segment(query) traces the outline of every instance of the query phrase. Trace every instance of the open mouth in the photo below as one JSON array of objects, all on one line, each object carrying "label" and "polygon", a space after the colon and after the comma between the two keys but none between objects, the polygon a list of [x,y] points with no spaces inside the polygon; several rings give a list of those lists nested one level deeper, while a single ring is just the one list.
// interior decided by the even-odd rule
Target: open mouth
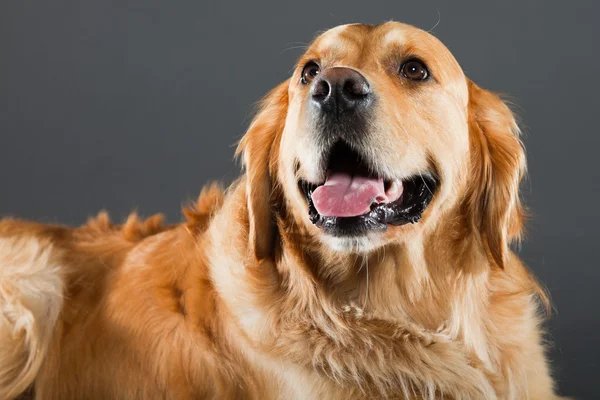
[{"label": "open mouth", "polygon": [[342,142],[333,146],[328,158],[326,180],[318,185],[299,180],[299,187],[306,197],[310,220],[325,232],[334,236],[359,236],[371,231],[385,231],[388,225],[398,226],[418,222],[433,197],[438,185],[438,180],[430,173],[421,174],[405,179],[390,179],[374,174],[362,156]]}]

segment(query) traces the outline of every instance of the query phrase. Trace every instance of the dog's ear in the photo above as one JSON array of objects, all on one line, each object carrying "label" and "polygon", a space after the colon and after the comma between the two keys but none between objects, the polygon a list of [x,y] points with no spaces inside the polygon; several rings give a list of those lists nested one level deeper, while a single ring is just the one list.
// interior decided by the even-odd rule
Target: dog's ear
[{"label": "dog's ear", "polygon": [[473,219],[474,226],[481,234],[482,240],[491,261],[501,268],[505,267],[505,261],[511,242],[519,239],[523,229],[524,219],[524,209],[519,198],[519,186],[525,172],[525,153],[519,137],[520,132],[513,114],[505,103],[496,95],[480,88],[472,82],[468,80],[469,94],[469,131],[471,145],[473,180],[470,184],[469,195],[467,199]]},{"label": "dog's ear", "polygon": [[259,261],[272,255],[275,236],[275,222],[271,207],[272,190],[278,145],[285,123],[288,105],[288,91],[289,81],[285,81],[270,92],[262,101],[258,113],[237,148],[236,156],[241,155],[246,174],[246,191],[249,225],[249,250]]}]

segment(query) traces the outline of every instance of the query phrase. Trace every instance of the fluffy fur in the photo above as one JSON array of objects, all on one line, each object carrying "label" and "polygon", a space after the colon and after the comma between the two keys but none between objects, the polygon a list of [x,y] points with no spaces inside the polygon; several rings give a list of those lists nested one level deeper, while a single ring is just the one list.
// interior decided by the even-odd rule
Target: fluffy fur
[{"label": "fluffy fur", "polygon": [[[159,215],[144,221],[133,215],[122,225],[112,224],[104,212],[77,229],[6,219],[0,223],[0,399],[12,399],[26,392],[38,399],[180,399],[197,398],[316,399],[381,398],[434,399],[556,399],[544,351],[539,304],[547,301],[543,291],[509,246],[520,237],[525,216],[517,191],[525,169],[525,156],[512,113],[498,97],[469,81],[446,48],[429,34],[406,25],[391,23],[378,26],[356,25],[338,27],[317,38],[300,61],[294,76],[270,92],[238,148],[246,173],[225,191],[214,185],[204,189],[195,205],[185,209],[186,222],[165,227]],[[297,84],[302,63],[311,58],[358,68],[372,81],[381,99],[369,147],[381,160],[381,168],[402,172],[430,166],[440,177],[442,184],[420,222],[356,241],[341,242],[325,236],[308,221],[306,205],[297,188],[297,178],[311,176],[315,152],[302,104],[307,92]],[[398,54],[419,54],[431,64],[437,83],[418,88],[399,83],[383,62]]]}]

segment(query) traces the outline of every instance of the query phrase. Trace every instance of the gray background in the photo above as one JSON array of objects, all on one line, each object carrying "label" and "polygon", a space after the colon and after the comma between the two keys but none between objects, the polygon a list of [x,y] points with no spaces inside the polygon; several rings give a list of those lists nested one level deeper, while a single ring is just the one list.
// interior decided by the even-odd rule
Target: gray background
[{"label": "gray background", "polygon": [[551,356],[562,393],[589,399],[599,398],[599,279],[600,199],[598,79],[600,56],[599,2],[585,1],[396,1],[270,2],[134,1],[56,1],[1,0],[0,9],[0,214],[76,224],[103,207],[119,220],[135,209],[146,215],[164,211],[172,222],[181,219],[180,204],[196,196],[204,182],[213,179],[229,181],[240,171],[232,160],[233,144],[245,130],[255,101],[289,75],[296,58],[317,31],[348,22],[378,23],[395,18],[433,31],[454,53],[469,77],[485,88],[507,93],[516,102],[526,133],[530,178],[522,189],[532,213],[528,237],[519,252],[551,292],[556,311],[549,327],[554,344]]}]

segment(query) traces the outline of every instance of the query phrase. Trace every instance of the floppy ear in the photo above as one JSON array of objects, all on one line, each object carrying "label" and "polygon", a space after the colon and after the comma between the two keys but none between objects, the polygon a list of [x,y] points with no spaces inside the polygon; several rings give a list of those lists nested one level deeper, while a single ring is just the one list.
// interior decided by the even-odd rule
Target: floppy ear
[{"label": "floppy ear", "polygon": [[278,145],[285,123],[288,105],[288,85],[289,81],[285,81],[272,90],[263,100],[258,113],[240,142],[236,151],[236,156],[241,155],[246,173],[246,193],[249,223],[249,249],[258,261],[272,255],[275,235],[275,222],[271,207],[271,201],[273,181],[273,173],[276,167],[273,154]]},{"label": "floppy ear", "polygon": [[504,268],[508,247],[512,241],[519,239],[523,229],[524,211],[519,195],[519,186],[525,172],[526,167],[524,150],[519,137],[520,132],[513,114],[504,102],[496,95],[480,88],[472,82],[468,80],[469,94],[469,121],[472,161],[474,180],[471,185],[468,201],[472,209],[473,223],[480,232],[489,257],[499,268]]}]

